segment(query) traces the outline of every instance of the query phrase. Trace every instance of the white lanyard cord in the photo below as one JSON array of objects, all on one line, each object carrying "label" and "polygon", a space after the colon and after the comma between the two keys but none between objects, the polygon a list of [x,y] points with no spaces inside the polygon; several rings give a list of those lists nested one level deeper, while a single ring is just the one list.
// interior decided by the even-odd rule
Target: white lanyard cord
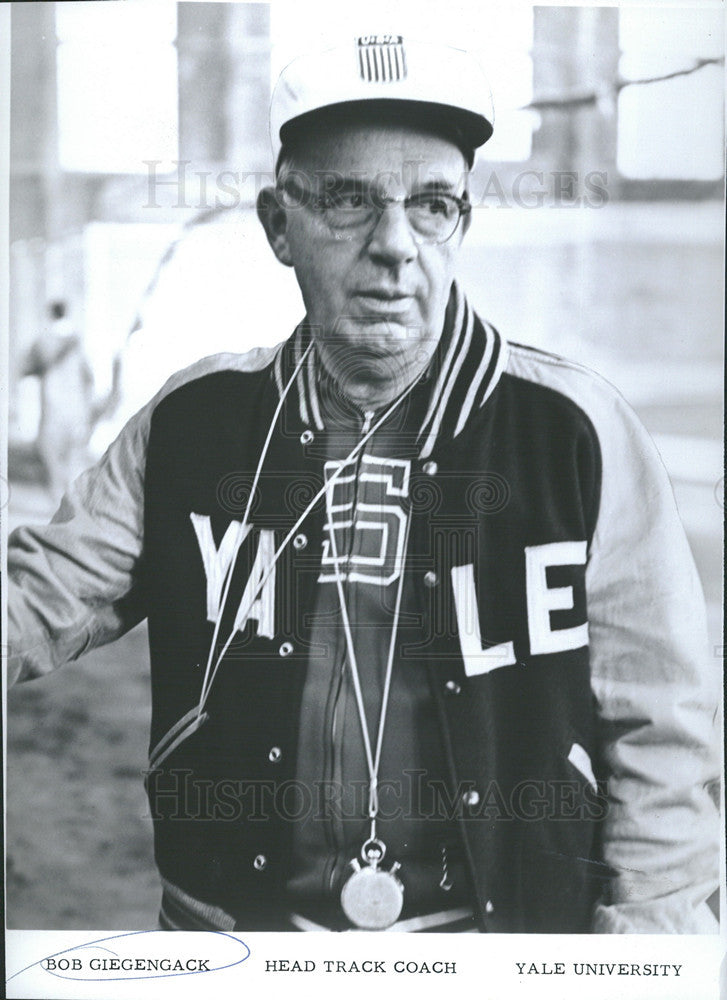
[{"label": "white lanyard cord", "polygon": [[[399,620],[410,523],[412,517],[407,517],[401,561],[399,569],[400,574],[396,597],[393,621],[386,666],[375,753],[372,750],[353,639],[343,587],[339,556],[335,536],[335,527],[329,506],[328,513],[328,526],[335,570],[335,577],[345,636],[350,669],[355,695],[369,774],[369,787],[368,818],[375,822],[379,810],[378,789],[378,778],[393,667],[395,644]],[[332,497],[332,489],[326,493],[327,505]]]},{"label": "white lanyard cord", "polygon": [[209,652],[199,701],[197,719],[201,716],[216,669],[209,678],[213,655],[219,634],[223,610],[225,606],[230,587],[238,553],[244,539],[244,534],[258,482],[276,423],[286,397],[305,361],[313,347],[313,341],[311,340],[294,369],[277,403],[258,462],[243,519],[239,524],[236,534],[232,558],[224,583],[224,588],[219,601],[219,608]]},{"label": "white lanyard cord", "polygon": [[[251,594],[244,614],[235,616],[241,620],[245,620],[276,565],[279,558],[293,536],[316,504],[325,494],[342,473],[344,469],[358,454],[372,436],[409,394],[416,384],[416,380],[386,410],[354,447],[309,503],[274,554],[269,565]],[[201,715],[217,672],[236,633],[234,625],[210,673],[210,669],[223,611],[229,591],[230,584],[238,553],[238,547],[232,560],[225,585],[224,593],[220,601],[218,616],[212,640],[198,707],[198,720]],[[241,547],[241,533],[247,521],[253,497],[251,493],[244,519],[237,534],[238,542]],[[282,397],[269,431],[265,447],[267,448],[282,401]],[[261,469],[264,456],[264,451],[259,462],[256,481]],[[287,392],[297,372],[297,367],[283,394]],[[299,367],[305,359],[305,354],[299,363]]]}]

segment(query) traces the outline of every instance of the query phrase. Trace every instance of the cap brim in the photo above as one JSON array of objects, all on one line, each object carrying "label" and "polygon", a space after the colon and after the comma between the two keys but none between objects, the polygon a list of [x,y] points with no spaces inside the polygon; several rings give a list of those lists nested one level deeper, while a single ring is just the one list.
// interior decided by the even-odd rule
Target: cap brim
[{"label": "cap brim", "polygon": [[372,100],[343,101],[329,104],[297,116],[284,123],[280,129],[280,142],[286,146],[301,136],[317,129],[347,122],[394,122],[424,128],[448,138],[461,148],[471,162],[474,150],[485,144],[493,133],[493,124],[482,115],[445,104],[396,98],[379,98]]}]

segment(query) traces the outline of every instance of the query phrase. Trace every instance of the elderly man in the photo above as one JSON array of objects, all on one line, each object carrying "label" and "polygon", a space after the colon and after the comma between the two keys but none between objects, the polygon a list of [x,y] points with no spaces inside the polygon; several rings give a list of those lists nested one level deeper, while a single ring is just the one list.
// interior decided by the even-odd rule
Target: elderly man
[{"label": "elderly man", "polygon": [[282,347],[208,359],[175,377],[127,426],[98,465],[75,482],[50,527],[17,531],[10,544],[12,653],[21,676],[34,677],[149,618],[153,705],[148,785],[163,892],[161,925],[168,928],[480,930],[498,932],[697,932],[717,929],[706,900],[716,886],[717,816],[710,798],[712,692],[704,648],[701,592],[664,471],[645,432],[613,388],[576,364],[507,342],[473,312],[454,280],[458,252],[470,222],[469,175],[475,152],[493,132],[485,82],[475,61],[464,52],[386,36],[369,36],[290,64],[275,90],[272,111],[277,183],[259,194],[258,212],[276,258],[295,269],[307,316]]}]

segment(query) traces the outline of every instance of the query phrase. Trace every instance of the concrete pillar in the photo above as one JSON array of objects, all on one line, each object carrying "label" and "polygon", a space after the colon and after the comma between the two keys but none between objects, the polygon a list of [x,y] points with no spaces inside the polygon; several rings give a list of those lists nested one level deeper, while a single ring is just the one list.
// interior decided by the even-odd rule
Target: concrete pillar
[{"label": "concrete pillar", "polygon": [[51,204],[58,192],[57,136],[54,4],[16,3],[11,10],[11,175],[19,186],[16,197],[11,198],[10,239],[39,237],[52,238],[58,228],[57,209]]},{"label": "concrete pillar", "polygon": [[268,118],[271,89],[270,46],[270,16],[268,4],[261,3],[227,4],[228,83],[226,97],[227,141],[226,146],[226,162],[233,171],[266,171],[272,169],[272,153],[269,139]]},{"label": "concrete pillar", "polygon": [[534,93],[536,99],[596,94],[598,100],[583,105],[541,110],[541,127],[533,136],[533,158],[553,170],[575,171],[579,174],[578,187],[581,192],[585,174],[593,170],[607,170],[609,190],[616,182],[616,96],[611,87],[617,78],[620,53],[618,42],[618,9],[611,7],[538,7],[534,13]]},{"label": "concrete pillar", "polygon": [[200,168],[213,161],[221,161],[225,156],[226,112],[225,92],[228,72],[228,63],[225,42],[226,18],[224,3],[184,2],[177,5],[178,16],[177,41],[179,85],[179,159],[191,161],[190,170]]}]

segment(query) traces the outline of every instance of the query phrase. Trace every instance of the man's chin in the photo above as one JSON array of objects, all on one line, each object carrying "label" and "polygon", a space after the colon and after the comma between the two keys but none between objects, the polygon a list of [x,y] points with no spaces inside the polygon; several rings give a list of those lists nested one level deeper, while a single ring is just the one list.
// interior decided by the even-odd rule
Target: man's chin
[{"label": "man's chin", "polygon": [[353,320],[345,334],[353,349],[362,349],[376,356],[398,355],[407,350],[415,341],[420,339],[420,328],[412,322],[372,316],[366,316]]}]

